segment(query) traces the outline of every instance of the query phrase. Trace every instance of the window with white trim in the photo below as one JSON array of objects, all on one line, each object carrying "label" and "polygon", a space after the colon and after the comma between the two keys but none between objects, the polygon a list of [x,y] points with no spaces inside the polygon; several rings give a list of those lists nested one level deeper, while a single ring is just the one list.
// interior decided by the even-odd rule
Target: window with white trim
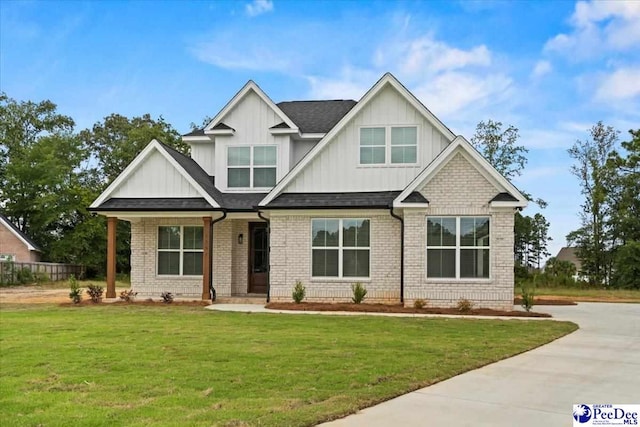
[{"label": "window with white trim", "polygon": [[157,263],[157,275],[164,275],[198,276],[202,275],[203,267],[203,226],[158,226]]},{"label": "window with white trim", "polygon": [[417,164],[417,126],[388,126],[386,127],[364,127],[360,128],[360,165],[411,164]]},{"label": "window with white trim", "polygon": [[329,277],[340,278],[344,277],[365,278],[370,277],[370,219],[330,219],[312,219],[312,277]]},{"label": "window with white trim", "polygon": [[426,238],[427,264],[427,278],[450,278],[454,279],[483,278],[490,278],[490,217],[427,217],[427,234]]},{"label": "window with white trim", "polygon": [[267,145],[259,145],[257,146],[230,146],[227,150],[227,186],[230,188],[267,188],[275,186],[276,182],[277,158],[277,146]]}]

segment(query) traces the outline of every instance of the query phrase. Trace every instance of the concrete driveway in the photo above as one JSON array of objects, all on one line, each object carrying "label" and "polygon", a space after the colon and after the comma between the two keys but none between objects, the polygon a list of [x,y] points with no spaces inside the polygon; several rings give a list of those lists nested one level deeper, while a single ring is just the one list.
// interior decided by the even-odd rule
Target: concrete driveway
[{"label": "concrete driveway", "polygon": [[544,312],[550,312],[556,319],[573,321],[581,325],[578,331],[537,349],[458,376],[361,411],[346,418],[321,425],[334,427],[351,426],[506,426],[572,426],[572,403],[594,404],[601,403],[640,403],[640,304],[596,303],[581,303],[577,306],[544,307]]}]

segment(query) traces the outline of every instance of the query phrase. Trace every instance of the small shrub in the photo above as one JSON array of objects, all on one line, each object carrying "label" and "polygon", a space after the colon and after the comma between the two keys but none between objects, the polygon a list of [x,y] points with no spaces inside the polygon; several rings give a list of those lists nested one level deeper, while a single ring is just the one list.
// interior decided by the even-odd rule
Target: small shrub
[{"label": "small shrub", "polygon": [[69,279],[69,281],[70,291],[69,296],[73,303],[76,304],[80,303],[82,299],[82,289],[80,288],[75,276],[71,275]]},{"label": "small shrub", "polygon": [[89,284],[87,289],[86,292],[89,296],[91,300],[93,303],[97,303],[101,302],[103,293],[104,291],[103,287],[99,286],[100,285]]},{"label": "small shrub", "polygon": [[163,303],[169,304],[173,302],[174,298],[174,295],[170,292],[162,292],[161,296]]},{"label": "small shrub", "polygon": [[413,304],[414,308],[419,309],[421,309],[427,306],[428,302],[424,299],[416,299]]},{"label": "small shrub", "polygon": [[119,298],[124,301],[127,302],[132,302],[134,301],[136,296],[137,296],[137,292],[135,292],[131,289],[127,290],[123,290],[120,294]]},{"label": "small shrub", "polygon": [[298,280],[295,285],[292,293],[292,297],[295,303],[298,304],[302,302],[305,297],[306,293],[306,291],[305,287],[302,283],[302,282]]},{"label": "small shrub", "polygon": [[353,296],[352,300],[354,304],[359,304],[363,302],[367,293],[367,292],[366,288],[359,282],[357,282],[351,285]]},{"label": "small shrub", "polygon": [[30,268],[28,267],[22,267],[21,269],[17,270],[16,274],[17,280],[19,283],[24,285],[26,284],[30,284],[34,282],[34,277],[32,272]]},{"label": "small shrub", "polygon": [[464,314],[469,313],[472,311],[474,304],[473,302],[467,299],[462,298],[458,300],[456,307],[459,312]]},{"label": "small shrub", "polygon": [[47,272],[40,271],[35,273],[34,274],[34,281],[39,284],[41,283],[45,283],[50,281],[50,278]]},{"label": "small shrub", "polygon": [[522,300],[521,305],[527,312],[531,311],[532,307],[534,306],[534,302],[535,292],[534,287],[526,286],[521,287],[521,298]]}]

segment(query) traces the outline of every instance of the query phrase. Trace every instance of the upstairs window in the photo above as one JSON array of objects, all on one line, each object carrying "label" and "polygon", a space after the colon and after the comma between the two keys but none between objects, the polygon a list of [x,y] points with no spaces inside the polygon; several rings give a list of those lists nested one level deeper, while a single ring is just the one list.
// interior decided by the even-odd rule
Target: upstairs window
[{"label": "upstairs window", "polygon": [[228,188],[267,188],[275,186],[276,180],[277,158],[277,146],[259,145],[261,146],[244,146],[228,147],[227,156],[227,166],[228,170],[227,181]]},{"label": "upstairs window", "polygon": [[359,146],[360,150],[360,165],[386,165],[417,164],[417,126],[390,126],[388,127],[366,127],[360,128],[360,142]]}]

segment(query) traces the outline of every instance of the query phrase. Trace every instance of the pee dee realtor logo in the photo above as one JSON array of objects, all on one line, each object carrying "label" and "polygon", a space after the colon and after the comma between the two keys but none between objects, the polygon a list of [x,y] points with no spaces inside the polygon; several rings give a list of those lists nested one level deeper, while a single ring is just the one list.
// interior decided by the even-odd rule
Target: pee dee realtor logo
[{"label": "pee dee realtor logo", "polygon": [[581,426],[639,426],[640,412],[640,404],[573,404],[573,427]]}]

